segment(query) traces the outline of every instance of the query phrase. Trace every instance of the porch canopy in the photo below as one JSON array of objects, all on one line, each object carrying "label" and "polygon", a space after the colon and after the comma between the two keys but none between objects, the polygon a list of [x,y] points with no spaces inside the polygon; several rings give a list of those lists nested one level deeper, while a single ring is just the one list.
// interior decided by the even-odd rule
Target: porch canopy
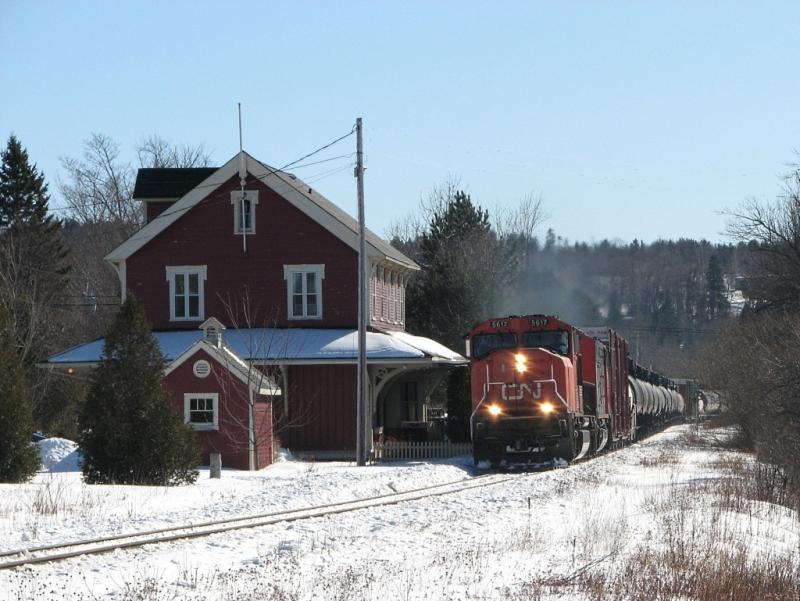
[{"label": "porch canopy", "polygon": [[[224,330],[224,345],[243,360],[255,364],[275,365],[306,364],[356,363],[358,334],[356,329],[258,328],[245,328]],[[430,339],[401,332],[381,332],[369,331],[367,335],[367,359],[369,364],[463,365],[469,361],[463,356]],[[71,368],[94,367],[101,359],[104,339],[100,338],[71,348],[50,357],[40,366],[67,369]],[[153,334],[168,364],[175,360],[191,346],[204,338],[203,330],[184,330],[180,331],[158,331]]]}]

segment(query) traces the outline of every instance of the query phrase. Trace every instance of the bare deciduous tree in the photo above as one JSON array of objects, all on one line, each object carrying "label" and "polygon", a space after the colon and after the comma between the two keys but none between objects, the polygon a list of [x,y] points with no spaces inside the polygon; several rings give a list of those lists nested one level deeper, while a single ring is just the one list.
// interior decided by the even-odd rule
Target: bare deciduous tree
[{"label": "bare deciduous tree", "polygon": [[115,224],[129,236],[136,229],[141,220],[141,209],[132,199],[133,185],[135,174],[130,164],[120,160],[120,148],[118,143],[104,134],[94,133],[85,143],[82,159],[67,157],[61,159],[62,168],[67,172],[67,181],[59,181],[58,187],[70,211],[70,216],[81,223],[95,223],[106,222]]},{"label": "bare deciduous tree", "polygon": [[[278,365],[272,365],[266,360],[263,365],[255,365],[255,357],[287,357],[293,334],[291,330],[275,330],[275,312],[272,308],[265,310],[257,303],[247,287],[237,296],[228,295],[223,301],[227,319],[233,326],[231,335],[236,335],[240,344],[244,344],[249,361],[244,361],[232,352],[225,351],[226,369],[223,374],[217,374],[217,379],[225,395],[225,405],[220,407],[220,420],[226,424],[225,434],[229,447],[240,452],[248,452],[250,469],[259,469],[264,466],[260,464],[263,443],[269,445],[267,452],[272,456],[276,442],[280,442],[280,434],[291,428],[300,427],[308,423],[311,416],[311,398],[294,399],[291,393],[287,367]],[[258,391],[266,391],[277,387],[281,389],[280,397],[274,396],[270,405],[260,401]],[[246,392],[234,380],[230,372],[235,369],[246,376]],[[276,398],[282,401],[280,407],[276,403]]]},{"label": "bare deciduous tree", "polygon": [[140,167],[163,168],[179,167],[184,168],[205,167],[210,164],[211,157],[202,144],[194,146],[188,145],[176,145],[153,133],[141,141],[136,149]]},{"label": "bare deciduous tree", "polygon": [[465,189],[461,184],[461,178],[451,174],[442,184],[433,186],[430,191],[420,196],[419,202],[415,211],[398,220],[391,223],[386,231],[386,238],[404,247],[417,241],[422,235],[435,215],[443,213],[449,200],[453,198],[457,192]]},{"label": "bare deciduous tree", "polygon": [[[69,285],[64,291],[65,305],[73,307],[84,301],[88,311],[81,313],[74,310],[75,322],[70,324],[84,333],[79,337],[100,334],[108,324],[108,318],[113,316],[111,311],[102,311],[102,307],[112,307],[119,298],[119,284],[116,276],[103,259],[106,254],[133,234],[141,224],[142,209],[132,196],[136,173],[135,168],[123,159],[119,144],[106,134],[95,133],[85,140],[82,158],[62,158],[61,162],[67,177],[59,182],[59,189],[69,211],[65,232],[68,244],[75,259]],[[140,141],[136,149],[140,167],[193,167],[206,166],[211,158],[202,146],[176,145],[154,134]]]},{"label": "bare deciduous tree", "polygon": [[[132,198],[136,172],[132,165],[121,158],[120,145],[106,134],[94,133],[85,141],[82,159],[67,157],[61,159],[62,168],[67,172],[66,181],[59,181],[59,189],[70,211],[70,217],[81,223],[110,223],[116,225],[127,237],[138,228],[142,220],[142,209]],[[202,145],[176,145],[154,134],[141,141],[136,148],[140,168],[163,167],[203,167],[208,165],[211,158]]]},{"label": "bare deciduous tree", "polygon": [[706,385],[720,392],[723,404],[743,431],[745,441],[752,445],[758,456],[772,471],[773,484],[771,494],[776,494],[778,502],[800,506],[800,438],[796,435],[800,424],[800,409],[797,402],[797,391],[800,386],[800,320],[796,315],[775,311],[752,316],[730,324],[713,343],[709,344],[702,364],[704,368],[703,379]]},{"label": "bare deciduous tree", "polygon": [[753,275],[751,293],[758,307],[800,307],[800,166],[785,177],[784,192],[774,202],[764,202],[753,199],[748,200],[736,210],[728,211],[727,215],[731,218],[727,227],[727,234],[738,241],[747,243],[751,251]]},{"label": "bare deciduous tree", "polygon": [[514,243],[519,256],[518,265],[523,274],[530,268],[531,248],[535,235],[535,231],[548,217],[545,211],[543,199],[541,194],[531,192],[524,196],[517,206],[511,207],[504,205],[496,206],[494,218],[495,228],[499,238]]}]

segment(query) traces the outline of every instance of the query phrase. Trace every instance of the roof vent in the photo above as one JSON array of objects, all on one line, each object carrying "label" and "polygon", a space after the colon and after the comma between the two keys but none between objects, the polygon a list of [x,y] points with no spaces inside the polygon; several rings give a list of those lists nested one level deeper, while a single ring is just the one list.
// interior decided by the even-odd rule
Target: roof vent
[{"label": "roof vent", "polygon": [[223,331],[227,328],[220,321],[213,317],[211,317],[205,321],[200,325],[200,329],[204,331],[204,339],[218,348],[222,346],[223,342]]},{"label": "roof vent", "polygon": [[193,368],[193,372],[196,377],[200,378],[204,378],[208,376],[211,371],[211,367],[209,362],[205,360],[199,360],[194,363]]}]

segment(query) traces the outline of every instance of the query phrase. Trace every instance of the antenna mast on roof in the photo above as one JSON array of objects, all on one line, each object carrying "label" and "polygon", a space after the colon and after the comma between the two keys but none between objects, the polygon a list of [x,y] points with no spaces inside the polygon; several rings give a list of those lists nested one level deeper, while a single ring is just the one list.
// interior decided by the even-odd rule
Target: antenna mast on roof
[{"label": "antenna mast on roof", "polygon": [[241,108],[241,104],[239,101],[238,107],[239,143],[240,150],[239,154],[240,162],[239,170],[240,186],[241,193],[238,205],[236,208],[237,212],[237,218],[242,235],[243,253],[247,254],[247,245],[246,241],[247,229],[246,213],[245,209],[246,197],[245,193],[246,173],[245,157],[243,151],[242,125]]}]

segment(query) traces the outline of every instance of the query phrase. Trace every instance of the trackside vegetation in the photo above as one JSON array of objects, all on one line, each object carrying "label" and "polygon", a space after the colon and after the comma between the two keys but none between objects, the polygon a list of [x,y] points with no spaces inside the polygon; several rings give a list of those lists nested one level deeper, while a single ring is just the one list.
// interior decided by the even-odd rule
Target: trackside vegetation
[{"label": "trackside vegetation", "polygon": [[40,466],[39,454],[31,441],[31,434],[33,430],[33,415],[31,405],[26,399],[22,368],[16,354],[14,340],[8,327],[8,322],[4,309],[0,305],[0,482],[23,482],[29,480],[36,472]]},{"label": "trackside vegetation", "polygon": [[175,485],[193,483],[198,475],[195,467],[200,461],[199,448],[194,434],[171,403],[163,382],[165,361],[151,332],[142,307],[130,294],[106,335],[102,360],[92,377],[92,383],[80,419],[80,446],[84,454],[83,475],[87,483],[106,483],[160,485]]}]

